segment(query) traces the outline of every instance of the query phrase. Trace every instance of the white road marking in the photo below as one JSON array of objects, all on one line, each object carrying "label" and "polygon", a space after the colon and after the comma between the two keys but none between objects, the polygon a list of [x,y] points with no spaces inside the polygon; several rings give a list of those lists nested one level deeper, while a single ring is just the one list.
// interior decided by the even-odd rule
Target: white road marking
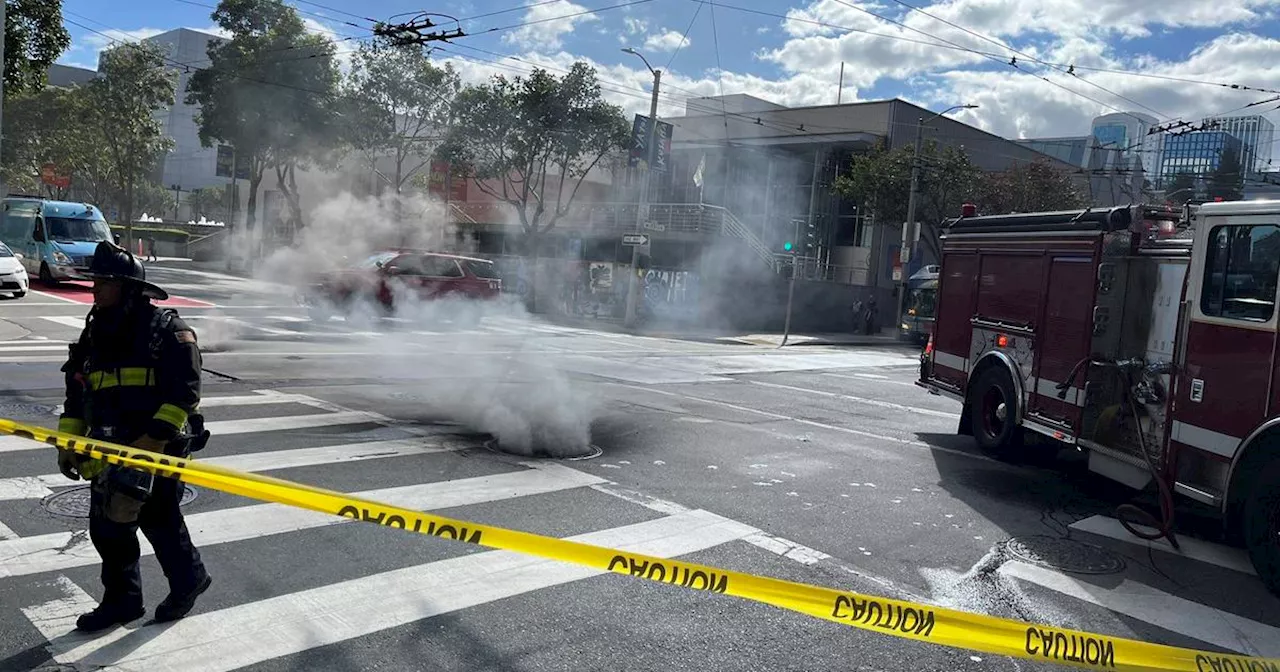
[{"label": "white road marking", "polygon": [[743,412],[756,414],[778,420],[797,423],[837,432],[889,442],[925,448],[934,451],[952,454],[1008,467],[1008,464],[984,455],[933,445],[927,443],[872,433],[845,427],[836,426],[716,400],[693,396],[652,387],[609,382],[603,382],[606,384],[704,403],[725,407]]},{"label": "white road marking", "polygon": [[914,414],[927,415],[955,420],[960,419],[960,414],[956,413],[905,405],[873,399],[781,384],[751,380],[745,381],[755,385],[828,397],[843,399],[866,405]]},{"label": "white road marking", "polygon": [[[375,422],[368,413],[357,411],[342,411],[334,413],[325,413],[296,416],[283,416],[206,422],[206,429],[216,436],[290,430]],[[40,449],[50,447],[44,443],[16,437],[0,437],[0,453]],[[16,439],[11,442],[4,439]]]},{"label": "white road marking", "polygon": [[1173,632],[1227,649],[1255,656],[1280,657],[1280,629],[1169,594],[1131,580],[1123,579],[1109,587],[1088,583],[1048,569],[1015,561],[1003,564],[999,572],[1087,602]]},{"label": "white road marking", "polygon": [[1178,540],[1181,550],[1174,549],[1166,540],[1147,541],[1132,535],[1116,519],[1106,516],[1096,515],[1070,524],[1070,529],[1081,531],[1152,549],[1256,576],[1256,571],[1246,552],[1242,549],[1221,545],[1179,535]]},{"label": "white road marking", "polygon": [[38,318],[65,326],[69,326],[78,330],[82,330],[85,326],[85,318],[73,316],[41,316]]},{"label": "white road marking", "polygon": [[0,352],[17,351],[58,351],[67,352],[68,343],[63,341],[28,341],[26,342],[10,342],[0,343]]},{"label": "white road marking", "polygon": [[[57,662],[105,670],[179,670],[186,672],[218,672],[231,670],[549,587],[562,585],[607,573],[600,570],[503,551],[491,551],[414,566],[205,613],[197,613],[178,622],[132,630],[122,627],[104,635],[73,634],[73,612],[89,606],[83,590],[65,588],[67,597],[22,611],[51,644],[52,653]],[[571,537],[574,541],[662,557],[682,556],[728,543],[744,536],[749,528],[701,510],[675,516]],[[616,581],[634,580],[617,576]]]},{"label": "white road marking", "polygon": [[[486,476],[381,489],[357,493],[353,495],[415,510],[432,511],[590,486],[604,479],[555,464],[531,464],[528,470]],[[195,546],[202,547],[351,522],[348,518],[272,503],[224,509],[185,516]],[[87,537],[87,531],[60,532],[0,542],[0,577],[29,575],[100,563],[100,558]],[[153,550],[145,539],[140,539],[143,555],[153,554]]]},{"label": "white road marking", "polygon": [[[751,532],[743,537],[744,541],[778,555],[806,565],[813,565],[832,556],[787,539],[766,533],[752,526]],[[687,513],[694,510],[677,503],[621,488],[610,482],[591,486],[592,489],[667,515],[678,515]]]},{"label": "white road marking", "polygon": [[[55,299],[62,303],[52,304],[61,306],[66,304],[87,305],[80,302],[55,294],[29,288],[29,290],[32,294],[44,297]],[[23,305],[33,305],[31,304],[20,304]]]},{"label": "white road marking", "polygon": [[0,522],[0,542],[8,540],[18,539],[19,537],[12,529]]},{"label": "white road marking", "polygon": [[[326,446],[239,454],[199,459],[200,463],[224,467],[247,472],[259,472],[325,464],[334,464],[415,455],[449,452],[456,449],[419,439],[363,442]],[[16,477],[0,479],[0,500],[39,499],[54,493],[51,488],[77,484],[59,473],[45,475]]]},{"label": "white road marking", "polygon": [[887,376],[883,376],[871,374],[856,373],[851,375],[827,372],[820,375],[831,377],[854,380],[865,382],[873,380],[879,383],[895,384],[916,389],[920,389],[914,383],[891,379]]}]

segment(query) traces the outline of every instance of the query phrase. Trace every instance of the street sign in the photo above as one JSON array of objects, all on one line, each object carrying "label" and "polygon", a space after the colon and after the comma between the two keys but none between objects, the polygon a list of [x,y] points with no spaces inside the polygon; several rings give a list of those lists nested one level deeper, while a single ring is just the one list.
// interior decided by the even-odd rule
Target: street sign
[{"label": "street sign", "polygon": [[654,231],[661,232],[665,231],[665,224],[659,223],[649,222],[644,223],[644,229]]},{"label": "street sign", "polygon": [[649,244],[649,236],[644,234],[624,234],[622,241],[622,245],[633,246],[644,246]]}]

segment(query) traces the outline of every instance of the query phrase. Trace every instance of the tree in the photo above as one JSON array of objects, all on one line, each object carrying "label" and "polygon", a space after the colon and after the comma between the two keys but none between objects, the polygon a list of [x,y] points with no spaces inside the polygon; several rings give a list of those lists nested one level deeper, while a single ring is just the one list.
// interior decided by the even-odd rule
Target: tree
[{"label": "tree", "polygon": [[[400,195],[405,187],[432,158],[436,148],[442,145],[454,118],[454,101],[461,89],[460,77],[448,63],[442,68],[432,65],[424,46],[416,44],[401,45],[388,43],[379,39],[371,43],[362,43],[354,58],[345,89],[343,135],[347,143],[360,154],[371,169],[391,186],[397,196],[395,205],[397,220],[401,211]],[[376,167],[381,158],[390,158],[393,168],[390,175],[385,175]]]},{"label": "tree", "polygon": [[191,218],[197,221],[202,217],[212,221],[226,220],[228,201],[227,188],[218,186],[201,188],[193,190],[189,193],[187,203],[191,213]]},{"label": "tree", "polygon": [[45,165],[52,164],[59,173],[76,175],[85,154],[102,146],[89,139],[89,128],[79,122],[81,96],[62,88],[50,87],[35,92],[6,95],[4,103],[5,141],[0,147],[3,153],[0,166],[5,183],[15,190],[26,193],[43,192],[51,198],[65,198],[71,188],[60,188],[41,181],[41,172]]},{"label": "tree", "polygon": [[[70,35],[63,24],[60,0],[4,0],[6,8],[4,32],[4,86],[6,96],[40,90],[45,84],[48,69],[68,47],[71,41]],[[11,133],[6,132],[7,140]]]},{"label": "tree", "polygon": [[1068,172],[1057,168],[1043,158],[1024,164],[1015,164],[1007,170],[985,175],[975,203],[982,214],[1003,214],[1019,212],[1037,212],[1074,209],[1084,207],[1086,200]]},{"label": "tree", "polygon": [[172,140],[164,135],[162,126],[154,116],[155,112],[174,103],[174,80],[171,73],[165,70],[163,58],[158,48],[148,45],[128,44],[103,51],[98,68],[102,75],[86,84],[87,105],[85,121],[100,135],[97,139],[105,149],[105,158],[120,187],[120,213],[126,227],[125,242],[131,245],[136,186],[152,173],[163,153],[172,146]]},{"label": "tree", "polygon": [[1209,174],[1207,188],[1209,198],[1227,201],[1239,200],[1243,197],[1242,188],[1244,173],[1239,151],[1233,147],[1227,147],[1222,150],[1219,159],[1218,166]]},{"label": "tree", "polygon": [[1194,198],[1198,192],[1197,180],[1193,174],[1185,172],[1176,173],[1165,189],[1166,199],[1171,200],[1176,203],[1183,203],[1188,200]]},{"label": "tree", "polygon": [[465,89],[457,96],[455,125],[446,154],[456,159],[465,174],[475,178],[477,189],[511,206],[518,217],[536,268],[541,239],[566,215],[585,177],[609,154],[621,151],[629,140],[629,126],[620,108],[604,101],[594,69],[578,61],[559,79],[542,69],[535,69],[527,78],[495,76],[489,83]]},{"label": "tree", "polygon": [[[916,219],[921,222],[920,242],[936,259],[940,259],[939,226],[945,219],[959,214],[961,204],[975,196],[981,180],[981,173],[962,149],[949,146],[940,150],[935,142],[929,142],[923,146],[921,154],[921,169],[919,173]],[[848,172],[837,177],[833,187],[838,194],[861,204],[870,210],[879,221],[899,223],[906,222],[914,147],[905,147],[890,151],[881,145],[867,154],[853,156]]]},{"label": "tree", "polygon": [[234,146],[238,160],[248,165],[250,189],[246,211],[246,228],[252,230],[256,224],[258,191],[266,168],[275,166],[278,180],[293,217],[301,217],[293,174],[298,164],[319,157],[331,139],[333,100],[339,77],[334,60],[334,45],[326,37],[309,34],[297,12],[279,0],[221,0],[211,18],[233,36],[228,42],[211,43],[207,51],[210,67],[194,72],[189,82],[186,101],[201,108],[197,121],[202,144],[210,148],[216,141]]}]

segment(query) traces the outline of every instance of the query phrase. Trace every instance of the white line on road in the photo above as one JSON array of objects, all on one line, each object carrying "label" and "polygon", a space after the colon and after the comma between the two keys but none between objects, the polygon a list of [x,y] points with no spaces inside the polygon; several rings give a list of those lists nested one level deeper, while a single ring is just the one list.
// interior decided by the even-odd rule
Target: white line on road
[{"label": "white line on road", "polygon": [[599,384],[616,386],[725,407],[744,412],[756,414],[778,420],[797,423],[837,432],[889,442],[925,448],[934,451],[961,456],[1007,467],[1008,464],[984,455],[934,445],[923,442],[872,433],[845,427],[836,426],[809,420],[748,407],[712,399],[700,397],[639,385],[603,381]]},{"label": "white line on road", "polygon": [[[414,566],[187,617],[179,622],[130,630],[122,628],[105,635],[73,634],[75,616],[95,604],[83,590],[61,582],[67,597],[22,611],[51,644],[51,652],[57,662],[105,670],[183,670],[187,672],[220,672],[243,667],[538,590],[606,574],[600,570],[503,551],[491,551]],[[750,529],[701,510],[569,538],[574,541],[662,557],[682,556],[728,543],[746,535]]]},{"label": "white line on road", "polygon": [[76,329],[81,330],[85,327],[85,318],[73,316],[40,316],[41,319],[53,322],[64,326],[68,326]]},{"label": "white line on road", "polygon": [[19,538],[19,536],[10,528],[0,522],[0,542]]},{"label": "white line on road", "polygon": [[915,414],[927,415],[955,420],[960,419],[960,414],[956,413],[906,405],[866,398],[825,391],[767,382],[752,380],[747,381],[755,385],[811,394],[833,398],[839,398],[871,406]]},{"label": "white line on road", "polygon": [[1152,549],[1256,576],[1256,571],[1246,552],[1242,549],[1212,543],[1184,536],[1177,537],[1181,551],[1174,548],[1165,540],[1148,541],[1131,535],[1116,519],[1106,516],[1096,515],[1070,524],[1070,529],[1081,531]]},{"label": "white line on road", "polygon": [[[339,445],[240,454],[200,459],[200,463],[207,464],[249,472],[258,472],[328,464],[447,452],[455,449],[421,439],[409,439],[352,443]],[[76,484],[59,473],[45,475],[16,477],[0,479],[0,500],[39,499],[54,493],[51,488]]]},{"label": "white line on road", "polygon": [[[29,289],[33,294],[39,296],[55,299],[62,303],[52,304],[62,306],[66,304],[86,305],[86,304],[54,294],[33,289]],[[33,305],[31,304],[21,304],[24,305]]]},{"label": "white line on road", "polygon": [[1102,607],[1176,633],[1234,651],[1256,656],[1273,657],[1280,656],[1280,629],[1169,594],[1125,578],[1112,587],[1091,584],[1048,569],[1015,561],[1003,564],[999,572]]},{"label": "white line on road", "polygon": [[21,344],[16,344],[8,343],[0,345],[0,353],[19,352],[52,351],[68,352],[68,346],[66,343],[50,342],[33,342]]},{"label": "white line on road", "polygon": [[872,374],[856,373],[851,375],[827,372],[820,375],[831,377],[852,380],[858,380],[862,382],[874,381],[878,383],[883,383],[894,384],[907,387],[914,389],[919,389],[914,383],[891,379],[887,376],[883,376]]},{"label": "white line on road", "polygon": [[[378,422],[371,418],[369,413],[357,411],[343,411],[334,413],[321,413],[317,414],[216,421],[206,423],[206,429],[216,436],[325,427],[332,426]],[[0,437],[0,453],[47,448],[49,444],[16,437]],[[4,439],[16,439],[11,442]]]},{"label": "white line on road", "polygon": [[[373,490],[353,495],[415,510],[432,511],[585,487],[605,480],[558,464],[533,464],[529,470],[486,476]],[[201,547],[351,522],[349,518],[273,503],[244,506],[188,515],[186,519],[194,544]],[[98,553],[88,541],[86,531],[60,532],[0,542],[0,577],[28,575],[100,563]],[[140,541],[144,556],[154,552],[144,538]]]}]

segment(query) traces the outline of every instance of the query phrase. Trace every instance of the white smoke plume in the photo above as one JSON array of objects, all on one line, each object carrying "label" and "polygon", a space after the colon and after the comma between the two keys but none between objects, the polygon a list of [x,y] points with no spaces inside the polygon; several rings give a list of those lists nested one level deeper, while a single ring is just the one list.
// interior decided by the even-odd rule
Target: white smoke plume
[{"label": "white smoke plume", "polygon": [[[478,347],[473,329],[487,320],[534,323],[520,301],[506,297],[491,301],[460,299],[426,299],[400,288],[393,293],[394,319],[388,320],[381,305],[370,298],[340,308],[324,303],[312,310],[313,318],[325,322],[331,319],[344,319],[346,329],[373,333],[361,349],[383,355],[353,359],[352,367],[361,367],[362,377],[382,379],[395,386],[410,388],[412,397],[423,402],[424,411],[494,436],[503,450],[526,455],[574,456],[586,453],[590,445],[590,427],[597,409],[587,392],[577,389],[568,375],[554,367],[555,358],[524,345],[511,347],[512,335],[503,338],[501,347]],[[391,246],[467,255],[473,253],[470,245],[461,243],[440,202],[421,196],[402,197],[398,207],[394,197],[359,197],[343,193],[317,206],[291,247],[270,252],[255,269],[257,278],[302,290],[319,277],[347,267]],[[424,367],[404,355],[432,345],[447,353]],[[427,338],[411,334],[416,329],[446,334]]]}]

